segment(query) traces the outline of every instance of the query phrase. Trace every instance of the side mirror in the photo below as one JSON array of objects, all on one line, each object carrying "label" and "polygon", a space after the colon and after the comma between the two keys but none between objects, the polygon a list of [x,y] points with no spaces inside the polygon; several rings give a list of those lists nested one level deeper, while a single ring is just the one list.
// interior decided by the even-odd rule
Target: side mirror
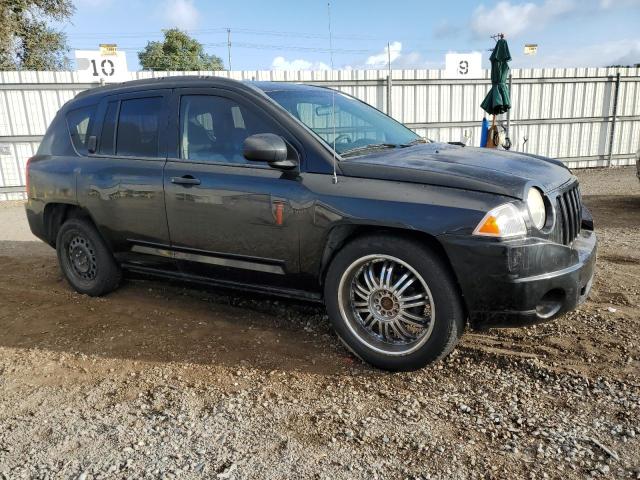
[{"label": "side mirror", "polygon": [[288,158],[288,150],[287,145],[283,138],[277,135],[268,133],[262,134],[255,134],[246,138],[243,147],[243,153],[245,158],[249,160],[267,162],[271,167],[286,170],[294,169],[297,165],[296,161]]},{"label": "side mirror", "polygon": [[87,142],[87,149],[88,153],[93,154],[96,152],[97,144],[97,137],[94,135],[92,135],[88,137]]}]

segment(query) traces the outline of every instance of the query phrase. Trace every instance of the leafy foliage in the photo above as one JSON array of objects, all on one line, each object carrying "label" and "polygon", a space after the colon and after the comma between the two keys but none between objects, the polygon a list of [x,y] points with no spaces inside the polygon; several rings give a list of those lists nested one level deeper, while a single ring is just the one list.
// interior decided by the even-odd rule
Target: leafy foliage
[{"label": "leafy foliage", "polygon": [[68,49],[65,35],[49,26],[48,21],[63,21],[72,15],[74,8],[71,0],[0,0],[0,70],[18,70],[22,69],[37,70],[56,70],[68,68],[69,62],[67,55]]},{"label": "leafy foliage", "polygon": [[193,71],[202,70],[220,70],[224,69],[222,59],[216,56],[205,53],[203,45],[180,30],[175,28],[163,31],[165,41],[154,41],[148,42],[144,50],[138,53],[140,63],[145,70]]},{"label": "leafy foliage", "polygon": [[613,65],[608,65],[607,68],[640,68],[640,63],[634,63],[636,64],[628,65],[623,65],[619,64]]}]

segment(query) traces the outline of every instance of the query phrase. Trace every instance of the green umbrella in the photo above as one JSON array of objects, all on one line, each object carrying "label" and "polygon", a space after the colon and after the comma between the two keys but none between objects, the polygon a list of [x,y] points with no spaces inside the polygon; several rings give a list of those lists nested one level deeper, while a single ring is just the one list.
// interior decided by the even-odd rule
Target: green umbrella
[{"label": "green umbrella", "polygon": [[503,114],[511,108],[510,97],[510,93],[507,84],[509,73],[509,68],[508,63],[511,59],[507,42],[501,37],[497,42],[490,57],[491,65],[491,77],[492,85],[491,89],[481,104],[482,109],[492,115]]}]

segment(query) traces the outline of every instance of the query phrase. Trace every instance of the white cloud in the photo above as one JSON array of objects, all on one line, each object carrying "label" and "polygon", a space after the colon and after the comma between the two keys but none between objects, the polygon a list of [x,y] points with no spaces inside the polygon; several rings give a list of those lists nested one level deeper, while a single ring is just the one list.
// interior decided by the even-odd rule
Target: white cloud
[{"label": "white cloud", "polygon": [[438,61],[428,60],[419,52],[413,51],[400,55],[392,64],[392,68],[397,69],[439,69],[444,68],[444,56],[438,55]]},{"label": "white cloud", "polygon": [[401,54],[402,48],[402,43],[398,41],[393,41],[388,47],[384,47],[383,51],[374,55],[368,57],[365,64],[371,68],[379,68],[387,66],[389,59],[393,62],[399,58]]},{"label": "white cloud", "polygon": [[198,25],[200,14],[194,4],[193,0],[167,0],[164,4],[164,13],[165,21],[169,22],[169,24],[185,30],[189,30],[194,28]]},{"label": "white cloud", "polygon": [[282,56],[278,56],[273,59],[271,67],[274,70],[285,70],[289,71],[308,70],[329,70],[330,68],[328,65],[322,62],[314,62],[302,59],[287,60]]},{"label": "white cloud", "polygon": [[574,0],[546,0],[541,4],[536,4],[531,2],[514,4],[508,1],[500,1],[495,6],[487,7],[483,4],[478,6],[472,15],[471,26],[472,32],[478,37],[484,37],[501,32],[510,37],[516,36],[532,29],[540,29],[562,16],[575,10],[578,6]]},{"label": "white cloud", "polygon": [[440,61],[428,61],[419,51],[413,51],[404,53],[402,42],[398,41],[390,42],[389,47],[384,47],[381,52],[368,57],[363,64],[357,62],[344,68],[349,69],[384,69],[388,68],[389,56],[389,51],[393,69],[414,69],[437,68],[443,68],[444,60]]},{"label": "white cloud", "polygon": [[512,63],[512,68],[583,67],[601,67],[613,65],[632,65],[640,62],[640,40],[634,39],[621,40],[597,43],[576,49],[566,50],[561,49],[549,52],[539,50],[538,56],[526,56],[521,53],[516,54]]},{"label": "white cloud", "polygon": [[[431,68],[444,68],[444,59],[441,61],[428,61],[418,52],[414,52],[402,53],[402,46],[401,42],[394,42],[390,44],[391,49],[392,68],[396,69]],[[289,60],[282,56],[278,56],[273,59],[271,66],[271,70],[287,70],[291,71],[304,70],[329,70],[330,66],[322,62],[303,59],[297,59]],[[350,70],[363,69],[387,69],[388,57],[386,46],[382,52],[368,57],[362,62],[357,61],[349,64],[336,65],[336,69]]]},{"label": "white cloud", "polygon": [[640,6],[640,0],[600,0],[600,7],[604,9],[619,7]]},{"label": "white cloud", "polygon": [[[510,51],[514,57],[510,68],[530,68],[601,67],[613,65],[632,65],[640,63],[640,39],[623,39],[586,45],[576,48],[562,48],[552,49],[541,46],[536,56],[524,55],[520,49]],[[444,56],[439,56],[433,60],[429,60],[419,52],[415,51],[403,53],[400,42],[395,42],[391,45],[392,55],[392,69],[444,69]],[[331,68],[323,62],[315,62],[303,59],[288,60],[280,55],[274,59],[271,66],[272,70],[327,70]],[[354,62],[350,64],[336,65],[336,69],[350,70],[367,69],[387,69],[387,61],[380,63],[374,63],[371,59],[377,57],[381,60],[381,55],[386,54],[386,47],[383,52],[369,57],[362,62]],[[486,62],[488,57],[483,55],[483,68],[490,68]],[[398,47],[394,51],[394,45]]]}]

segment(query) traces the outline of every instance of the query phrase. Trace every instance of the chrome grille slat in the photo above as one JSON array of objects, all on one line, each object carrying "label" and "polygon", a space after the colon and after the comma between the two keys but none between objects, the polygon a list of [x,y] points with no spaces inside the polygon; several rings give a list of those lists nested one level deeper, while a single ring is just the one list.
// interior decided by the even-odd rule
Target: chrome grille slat
[{"label": "chrome grille slat", "polygon": [[574,190],[570,190],[569,193],[569,197],[572,209],[572,214],[573,218],[572,229],[573,234],[575,234],[571,236],[574,237],[577,233],[577,211],[575,199],[574,194]]},{"label": "chrome grille slat", "polygon": [[567,231],[568,221],[568,217],[565,202],[562,196],[558,196],[558,204],[560,207],[561,219],[562,221],[560,225],[562,237],[562,243],[566,245],[568,242],[569,235]]},{"label": "chrome grille slat", "polygon": [[579,215],[579,227],[580,227],[579,231],[581,230],[582,220],[582,203],[581,194],[579,186],[575,189],[579,207],[578,211]]},{"label": "chrome grille slat", "polygon": [[577,182],[566,190],[557,194],[556,201],[556,225],[551,235],[553,240],[566,245],[570,245],[580,233],[582,218],[582,205],[580,192]]},{"label": "chrome grille slat", "polygon": [[576,223],[575,206],[573,200],[572,191],[570,190],[565,194],[565,198],[567,203],[568,208],[569,224],[569,235],[570,241],[574,239],[576,235]]}]

